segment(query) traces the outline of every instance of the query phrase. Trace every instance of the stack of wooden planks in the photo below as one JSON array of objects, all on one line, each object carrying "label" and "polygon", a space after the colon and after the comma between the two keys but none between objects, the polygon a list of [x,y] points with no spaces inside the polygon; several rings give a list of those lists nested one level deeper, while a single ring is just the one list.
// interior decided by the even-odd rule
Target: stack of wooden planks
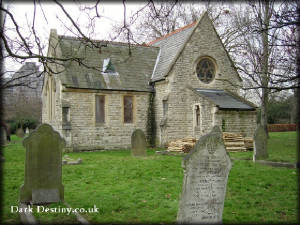
[{"label": "stack of wooden planks", "polygon": [[192,137],[186,137],[186,138],[175,140],[177,141],[172,141],[168,144],[168,148],[167,151],[170,152],[181,152],[187,153],[192,150],[196,142],[196,139]]},{"label": "stack of wooden planks", "polygon": [[247,150],[245,146],[244,138],[242,134],[226,132],[223,132],[223,138],[225,147],[227,151],[234,151],[232,152],[239,151],[245,151]]},{"label": "stack of wooden planks", "polygon": [[253,145],[253,138],[247,137],[245,137],[244,140],[246,149],[249,150],[253,150],[254,146]]},{"label": "stack of wooden planks", "polygon": [[230,152],[243,151],[252,150],[253,148],[253,139],[248,137],[244,138],[242,134],[237,133],[223,132],[223,137],[224,143],[226,150]]},{"label": "stack of wooden planks", "polygon": [[[245,137],[241,134],[237,133],[223,132],[223,138],[226,150],[226,151],[231,152],[245,151],[249,150],[253,150],[253,139],[248,137]],[[196,141],[196,139],[192,137],[185,137],[187,138],[180,139],[173,141],[169,142],[168,145],[167,152],[187,153],[191,151],[195,145]]]}]

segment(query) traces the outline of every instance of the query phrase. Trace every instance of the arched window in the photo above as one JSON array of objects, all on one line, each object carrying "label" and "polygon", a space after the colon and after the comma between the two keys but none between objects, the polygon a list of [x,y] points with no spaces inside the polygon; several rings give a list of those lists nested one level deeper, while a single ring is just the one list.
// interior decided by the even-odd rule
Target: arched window
[{"label": "arched window", "polygon": [[215,77],[216,69],[214,62],[211,59],[207,58],[202,58],[198,63],[196,67],[196,72],[198,77],[202,82],[207,84],[211,82]]}]

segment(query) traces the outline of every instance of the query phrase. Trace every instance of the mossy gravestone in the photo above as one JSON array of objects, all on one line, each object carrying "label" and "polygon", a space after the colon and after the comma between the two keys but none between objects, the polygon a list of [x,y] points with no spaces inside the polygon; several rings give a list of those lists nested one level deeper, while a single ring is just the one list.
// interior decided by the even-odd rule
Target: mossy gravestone
[{"label": "mossy gravestone", "polygon": [[256,130],[255,132],[254,139],[254,148],[253,157],[253,161],[257,160],[266,159],[268,158],[267,145],[267,138],[268,140],[267,134],[263,126],[259,125]]},{"label": "mossy gravestone", "polygon": [[226,152],[222,137],[222,133],[219,127],[215,126],[211,132],[198,140],[194,148],[183,160],[182,165],[184,169],[184,173],[183,186],[179,209],[177,216],[177,222],[182,224],[199,224],[222,223],[222,218],[228,175],[231,168],[231,162],[229,157]]},{"label": "mossy gravestone", "polygon": [[21,138],[23,138],[25,134],[24,133],[23,128],[18,128],[16,131],[16,135]]},{"label": "mossy gravestone", "polygon": [[1,137],[1,143],[3,146],[6,145],[7,141],[7,135],[6,131],[4,127],[0,127],[1,131],[0,129]]},{"label": "mossy gravestone", "polygon": [[147,144],[146,143],[146,139],[145,135],[143,131],[139,129],[138,129],[133,132],[131,137],[132,155],[135,156],[146,156],[147,154],[146,148]]},{"label": "mossy gravestone", "polygon": [[46,124],[42,124],[26,138],[24,139],[23,144],[26,149],[25,170],[25,178],[24,185],[21,186],[20,193],[20,203],[27,203],[32,201],[33,204],[41,204],[45,203],[58,202],[64,200],[64,188],[62,184],[62,151],[65,145],[65,141],[58,132],[54,131],[50,125]]}]

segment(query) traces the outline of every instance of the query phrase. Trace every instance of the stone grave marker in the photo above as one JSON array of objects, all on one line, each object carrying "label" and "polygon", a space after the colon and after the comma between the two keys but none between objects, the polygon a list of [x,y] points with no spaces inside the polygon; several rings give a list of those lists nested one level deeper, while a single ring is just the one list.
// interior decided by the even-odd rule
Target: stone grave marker
[{"label": "stone grave marker", "polygon": [[62,164],[65,165],[78,165],[82,163],[82,159],[80,158],[79,158],[76,160],[75,160],[71,158],[67,155],[65,155],[62,160]]},{"label": "stone grave marker", "polygon": [[64,188],[62,184],[62,151],[65,145],[65,141],[58,132],[54,131],[50,125],[46,124],[42,124],[27,137],[23,140],[23,144],[26,149],[25,168],[25,176],[24,183],[21,187],[20,192],[20,203],[28,203],[32,201],[33,204],[41,204],[45,203],[58,202],[64,200]]},{"label": "stone grave marker", "polygon": [[181,224],[199,224],[222,223],[222,216],[224,205],[228,175],[231,168],[231,162],[229,157],[226,152],[222,137],[222,133],[219,127],[215,126],[210,133],[200,138],[197,142],[193,150],[186,155],[182,163],[184,170],[183,188],[177,216],[177,222]]},{"label": "stone grave marker", "polygon": [[25,137],[24,136],[24,133],[23,128],[17,128],[16,133],[17,136],[21,138]]},{"label": "stone grave marker", "polygon": [[264,159],[268,158],[267,145],[267,134],[264,129],[263,126],[259,125],[256,130],[254,136],[254,146],[253,157],[253,161],[258,160]]},{"label": "stone grave marker", "polygon": [[139,129],[136,129],[132,134],[131,139],[132,155],[135,156],[145,156],[147,155],[146,148],[147,144],[146,143],[146,139],[145,135],[143,131]]},{"label": "stone grave marker", "polygon": [[26,126],[25,133],[26,134],[28,135],[29,133],[29,128],[27,127]]},{"label": "stone grave marker", "polygon": [[4,127],[1,127],[0,134],[1,132],[1,143],[3,146],[6,145],[7,141],[7,135],[6,131]]}]

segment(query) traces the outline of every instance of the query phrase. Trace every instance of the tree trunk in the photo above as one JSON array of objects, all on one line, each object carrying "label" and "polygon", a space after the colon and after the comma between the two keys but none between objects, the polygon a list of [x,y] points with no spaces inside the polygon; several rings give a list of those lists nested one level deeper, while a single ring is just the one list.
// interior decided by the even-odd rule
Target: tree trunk
[{"label": "tree trunk", "polygon": [[269,13],[269,1],[267,0],[265,1],[264,2],[264,15],[261,28],[262,28],[262,34],[261,32],[262,38],[263,47],[262,68],[262,72],[261,76],[262,84],[262,93],[261,114],[261,124],[264,128],[266,132],[268,137],[269,137],[267,126],[268,118],[267,112],[269,99],[269,92],[268,88],[269,78],[269,47],[268,32],[268,28],[270,20]]}]

